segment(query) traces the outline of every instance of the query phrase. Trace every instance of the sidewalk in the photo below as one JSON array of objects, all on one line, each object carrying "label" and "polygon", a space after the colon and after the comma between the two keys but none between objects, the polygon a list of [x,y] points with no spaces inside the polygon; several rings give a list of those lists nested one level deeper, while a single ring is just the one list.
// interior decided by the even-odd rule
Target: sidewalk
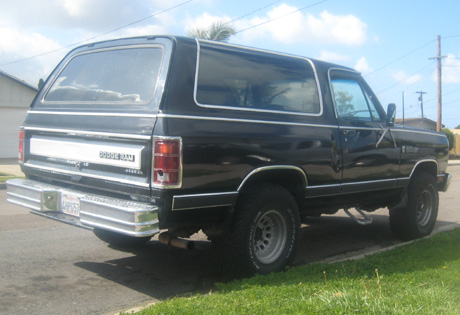
[{"label": "sidewalk", "polygon": [[17,161],[17,159],[12,158],[10,159],[0,159],[0,173],[9,174],[9,175],[18,176],[24,176],[24,174],[22,173]]}]

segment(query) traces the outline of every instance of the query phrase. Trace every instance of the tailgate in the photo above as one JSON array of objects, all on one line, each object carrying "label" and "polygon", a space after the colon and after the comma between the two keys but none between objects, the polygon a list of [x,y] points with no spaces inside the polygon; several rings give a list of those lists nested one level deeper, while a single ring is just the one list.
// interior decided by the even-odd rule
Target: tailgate
[{"label": "tailgate", "polygon": [[[120,121],[120,117],[89,117],[83,114],[70,116],[47,113],[46,119],[54,122],[54,128],[24,126],[24,157],[23,172],[29,176],[39,176],[43,180],[64,182],[68,184],[132,194],[149,195],[152,151],[151,133],[156,120],[155,116],[141,117],[123,117],[123,122]],[[75,126],[84,124],[88,128],[88,123],[97,120],[98,125],[84,130],[78,130]],[[29,123],[39,116],[43,119],[43,114],[30,113],[28,119]],[[111,130],[115,129],[113,124],[117,124],[117,130],[126,132],[107,132],[100,129]],[[71,128],[62,128],[66,121]],[[143,131],[133,132],[142,125]],[[57,125],[56,121],[61,121]]]}]

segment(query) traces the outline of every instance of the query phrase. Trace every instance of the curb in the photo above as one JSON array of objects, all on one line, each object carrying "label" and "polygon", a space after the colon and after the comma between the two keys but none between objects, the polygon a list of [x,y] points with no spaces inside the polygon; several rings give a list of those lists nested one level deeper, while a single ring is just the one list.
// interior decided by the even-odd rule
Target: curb
[{"label": "curb", "polygon": [[456,228],[460,228],[460,222],[455,222],[457,223],[453,223],[443,226],[442,226],[435,230],[428,236],[410,241],[407,241],[387,247],[383,248],[380,247],[376,249],[371,248],[336,256],[327,258],[321,261],[315,262],[313,263],[321,263],[330,264],[345,261],[352,260],[350,261],[357,260],[376,254],[392,250],[399,247],[411,244],[418,241],[422,239],[427,239],[432,237],[442,232],[448,231],[452,230]]}]

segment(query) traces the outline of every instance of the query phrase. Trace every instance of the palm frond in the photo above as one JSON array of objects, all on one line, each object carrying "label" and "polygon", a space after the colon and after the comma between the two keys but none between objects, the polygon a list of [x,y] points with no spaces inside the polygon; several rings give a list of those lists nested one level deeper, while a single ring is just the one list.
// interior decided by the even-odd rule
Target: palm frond
[{"label": "palm frond", "polygon": [[227,42],[231,36],[236,33],[235,29],[230,25],[221,21],[217,21],[212,24],[208,29],[201,29],[199,28],[191,29],[186,33],[190,37],[204,39],[222,42]]}]

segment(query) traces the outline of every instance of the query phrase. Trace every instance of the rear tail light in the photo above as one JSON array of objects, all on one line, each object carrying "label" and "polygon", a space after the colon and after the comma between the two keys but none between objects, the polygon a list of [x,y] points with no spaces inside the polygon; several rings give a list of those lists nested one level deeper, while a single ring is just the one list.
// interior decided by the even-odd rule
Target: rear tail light
[{"label": "rear tail light", "polygon": [[154,138],[153,161],[153,167],[152,180],[154,186],[164,188],[180,188],[182,184],[182,138],[173,137],[169,138]]},{"label": "rear tail light", "polygon": [[19,163],[23,163],[24,161],[24,129],[20,129],[19,136],[19,146],[18,157],[18,161]]}]

